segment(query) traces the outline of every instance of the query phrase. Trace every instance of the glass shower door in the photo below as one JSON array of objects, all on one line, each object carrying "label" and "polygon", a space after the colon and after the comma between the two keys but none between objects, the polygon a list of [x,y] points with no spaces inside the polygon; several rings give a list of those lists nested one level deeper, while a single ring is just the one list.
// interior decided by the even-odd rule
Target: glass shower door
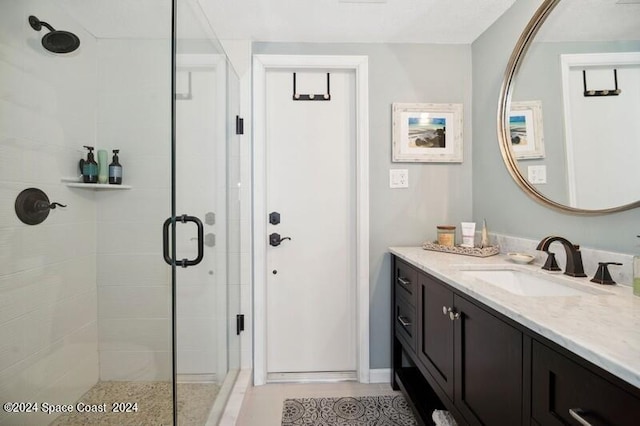
[{"label": "glass shower door", "polygon": [[[238,158],[234,121],[237,108],[237,79],[196,0],[146,2],[0,0],[0,218],[0,378],[0,401],[12,404],[0,411],[0,425],[134,424],[216,424],[239,363],[239,340],[234,330],[239,301],[239,245]],[[107,151],[110,164],[113,150],[120,150],[123,184],[87,183],[80,177],[79,160],[87,157],[84,145]],[[49,32],[45,24],[74,34],[80,42],[73,51],[57,52],[41,42]],[[16,211],[47,208],[20,196],[29,189],[59,204],[37,223],[20,217]]]},{"label": "glass shower door", "polygon": [[[14,404],[0,411],[1,425],[170,424],[173,419],[171,321],[171,269],[162,261],[162,224],[170,212],[171,73],[172,1],[157,1],[151,9],[135,2],[90,1],[0,1],[0,218],[0,358],[0,400]],[[87,157],[83,145],[106,151],[109,164],[113,150],[120,150],[123,184],[87,183],[80,177],[79,160]],[[62,205],[46,211],[47,204],[26,203],[25,208],[49,212],[40,224],[18,218],[15,201],[28,188],[35,188]],[[42,43],[44,37],[51,41],[45,22],[51,27],[74,34],[80,42],[73,51],[57,51]]]},{"label": "glass shower door", "polygon": [[176,404],[176,421],[180,424],[215,424],[222,413],[239,361],[239,350],[230,351],[230,347],[238,347],[238,338],[231,328],[238,312],[239,266],[239,226],[238,177],[239,157],[234,154],[234,128],[231,124],[235,117],[230,110],[238,86],[231,83],[237,78],[196,0],[179,0],[175,12],[174,45],[174,69],[172,215],[165,224],[171,243],[169,259],[173,263],[174,323],[174,372]]}]

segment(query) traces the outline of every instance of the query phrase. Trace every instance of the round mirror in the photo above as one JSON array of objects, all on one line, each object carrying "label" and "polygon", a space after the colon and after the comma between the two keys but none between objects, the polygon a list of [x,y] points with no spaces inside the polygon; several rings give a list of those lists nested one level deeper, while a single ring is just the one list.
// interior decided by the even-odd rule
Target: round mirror
[{"label": "round mirror", "polygon": [[501,91],[498,112],[498,136],[502,155],[508,170],[516,182],[529,196],[549,207],[568,213],[591,215],[622,211],[640,206],[640,0],[545,0],[538,9],[520,37],[508,63]]}]

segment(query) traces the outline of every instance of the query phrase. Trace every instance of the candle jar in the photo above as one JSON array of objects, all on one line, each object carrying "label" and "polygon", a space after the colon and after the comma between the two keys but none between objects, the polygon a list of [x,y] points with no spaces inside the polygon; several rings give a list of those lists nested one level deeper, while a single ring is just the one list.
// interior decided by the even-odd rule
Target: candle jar
[{"label": "candle jar", "polygon": [[455,237],[456,227],[449,225],[441,225],[437,227],[437,244],[444,246],[453,247],[455,244]]}]

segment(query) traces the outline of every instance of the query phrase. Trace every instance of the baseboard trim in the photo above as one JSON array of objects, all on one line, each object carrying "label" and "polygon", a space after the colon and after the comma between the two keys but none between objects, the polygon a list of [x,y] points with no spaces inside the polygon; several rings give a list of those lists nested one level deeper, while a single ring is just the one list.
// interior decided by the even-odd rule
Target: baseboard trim
[{"label": "baseboard trim", "polygon": [[179,383],[217,383],[216,374],[176,374],[176,381]]},{"label": "baseboard trim", "polygon": [[344,372],[308,372],[286,373],[267,373],[267,383],[285,383],[289,382],[298,383],[323,382],[357,381],[357,371],[346,371]]},{"label": "baseboard trim", "polygon": [[385,369],[370,369],[370,383],[390,383],[391,379],[391,371],[390,367]]}]

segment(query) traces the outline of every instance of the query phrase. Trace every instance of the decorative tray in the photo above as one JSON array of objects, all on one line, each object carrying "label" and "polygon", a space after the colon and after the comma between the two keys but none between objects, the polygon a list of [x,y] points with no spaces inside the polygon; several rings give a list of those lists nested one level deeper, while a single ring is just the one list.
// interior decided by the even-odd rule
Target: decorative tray
[{"label": "decorative tray", "polygon": [[422,244],[422,249],[429,250],[470,256],[481,257],[486,257],[495,255],[499,254],[499,246],[475,247],[470,247],[452,246],[454,247],[440,245],[435,242],[426,242]]}]

